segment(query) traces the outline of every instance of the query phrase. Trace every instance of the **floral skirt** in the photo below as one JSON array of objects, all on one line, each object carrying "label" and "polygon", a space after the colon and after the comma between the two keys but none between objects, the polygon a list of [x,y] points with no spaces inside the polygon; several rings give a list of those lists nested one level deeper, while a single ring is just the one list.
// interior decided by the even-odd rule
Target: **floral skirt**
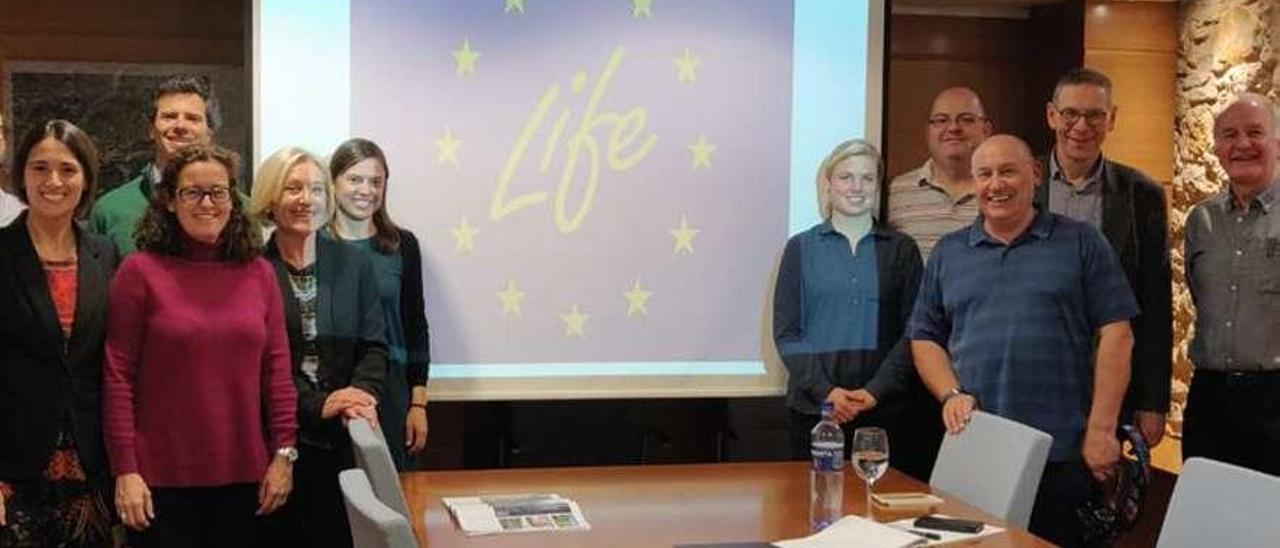
[{"label": "floral skirt", "polygon": [[69,430],[64,428],[42,477],[13,483],[0,483],[0,490],[3,494],[7,525],[0,527],[0,547],[108,547],[113,546],[112,517],[104,495],[106,484],[92,481],[87,478]]}]

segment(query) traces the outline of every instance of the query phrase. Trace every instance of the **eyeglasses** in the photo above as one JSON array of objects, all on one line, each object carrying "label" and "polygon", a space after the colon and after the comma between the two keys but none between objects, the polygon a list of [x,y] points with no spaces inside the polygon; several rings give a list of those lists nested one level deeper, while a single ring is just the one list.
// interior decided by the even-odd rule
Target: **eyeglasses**
[{"label": "eyeglasses", "polygon": [[205,196],[210,196],[212,203],[220,205],[228,203],[231,198],[231,189],[227,186],[218,185],[207,189],[196,187],[187,187],[177,190],[177,197],[185,204],[190,205],[195,205],[201,202]]},{"label": "eyeglasses", "polygon": [[933,128],[941,128],[949,126],[953,121],[959,126],[963,128],[971,127],[987,119],[985,117],[970,113],[963,113],[952,117],[946,114],[939,114],[931,116],[928,120],[929,126]]},{"label": "eyeglasses", "polygon": [[1059,109],[1056,105],[1053,105],[1053,109],[1066,125],[1071,125],[1082,119],[1092,126],[1096,126],[1102,124],[1107,118],[1109,114],[1109,110],[1092,110],[1082,111],[1072,108]]}]

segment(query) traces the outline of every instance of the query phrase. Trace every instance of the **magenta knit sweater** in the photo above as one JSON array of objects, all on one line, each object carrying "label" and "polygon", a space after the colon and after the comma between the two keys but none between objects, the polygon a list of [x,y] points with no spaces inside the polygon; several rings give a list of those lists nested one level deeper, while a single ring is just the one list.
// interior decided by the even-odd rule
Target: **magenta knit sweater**
[{"label": "magenta knit sweater", "polygon": [[138,472],[149,485],[167,487],[212,486],[260,481],[275,449],[295,444],[297,395],[291,376],[290,359],[280,294],[272,267],[261,257],[244,264],[213,260],[208,249],[185,259],[145,252],[131,253],[118,268],[110,286],[108,330],[103,388],[105,438],[112,475]]}]

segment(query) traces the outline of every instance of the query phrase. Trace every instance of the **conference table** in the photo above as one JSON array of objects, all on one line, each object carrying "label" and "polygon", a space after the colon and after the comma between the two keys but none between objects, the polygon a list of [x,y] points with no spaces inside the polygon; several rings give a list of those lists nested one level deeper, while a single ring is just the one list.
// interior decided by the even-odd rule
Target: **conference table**
[{"label": "conference table", "polygon": [[[667,547],[684,544],[772,541],[809,535],[808,515],[809,463],[800,461],[784,462],[515,469],[413,472],[400,475],[418,545],[436,548],[461,547],[589,547],[596,548]],[[592,529],[585,531],[534,532],[467,537],[457,526],[441,501],[442,497],[550,492],[576,501]],[[1023,530],[1008,527],[999,519],[982,512],[891,468],[875,485],[875,492],[933,492],[946,501],[934,511],[952,516],[977,519],[1004,527],[1008,530],[964,545],[987,547],[1022,547],[1053,546]],[[865,485],[850,469],[845,469],[844,514],[866,515]],[[924,513],[876,508],[874,518],[878,521],[891,521]]]}]

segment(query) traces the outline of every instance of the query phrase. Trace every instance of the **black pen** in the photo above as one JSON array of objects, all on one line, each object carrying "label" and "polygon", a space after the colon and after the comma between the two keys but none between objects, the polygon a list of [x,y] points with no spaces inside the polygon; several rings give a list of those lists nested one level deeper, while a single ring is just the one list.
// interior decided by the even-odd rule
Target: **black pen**
[{"label": "black pen", "polygon": [[907,531],[913,534],[932,540],[936,541],[942,538],[940,534],[912,529],[908,529]]}]

